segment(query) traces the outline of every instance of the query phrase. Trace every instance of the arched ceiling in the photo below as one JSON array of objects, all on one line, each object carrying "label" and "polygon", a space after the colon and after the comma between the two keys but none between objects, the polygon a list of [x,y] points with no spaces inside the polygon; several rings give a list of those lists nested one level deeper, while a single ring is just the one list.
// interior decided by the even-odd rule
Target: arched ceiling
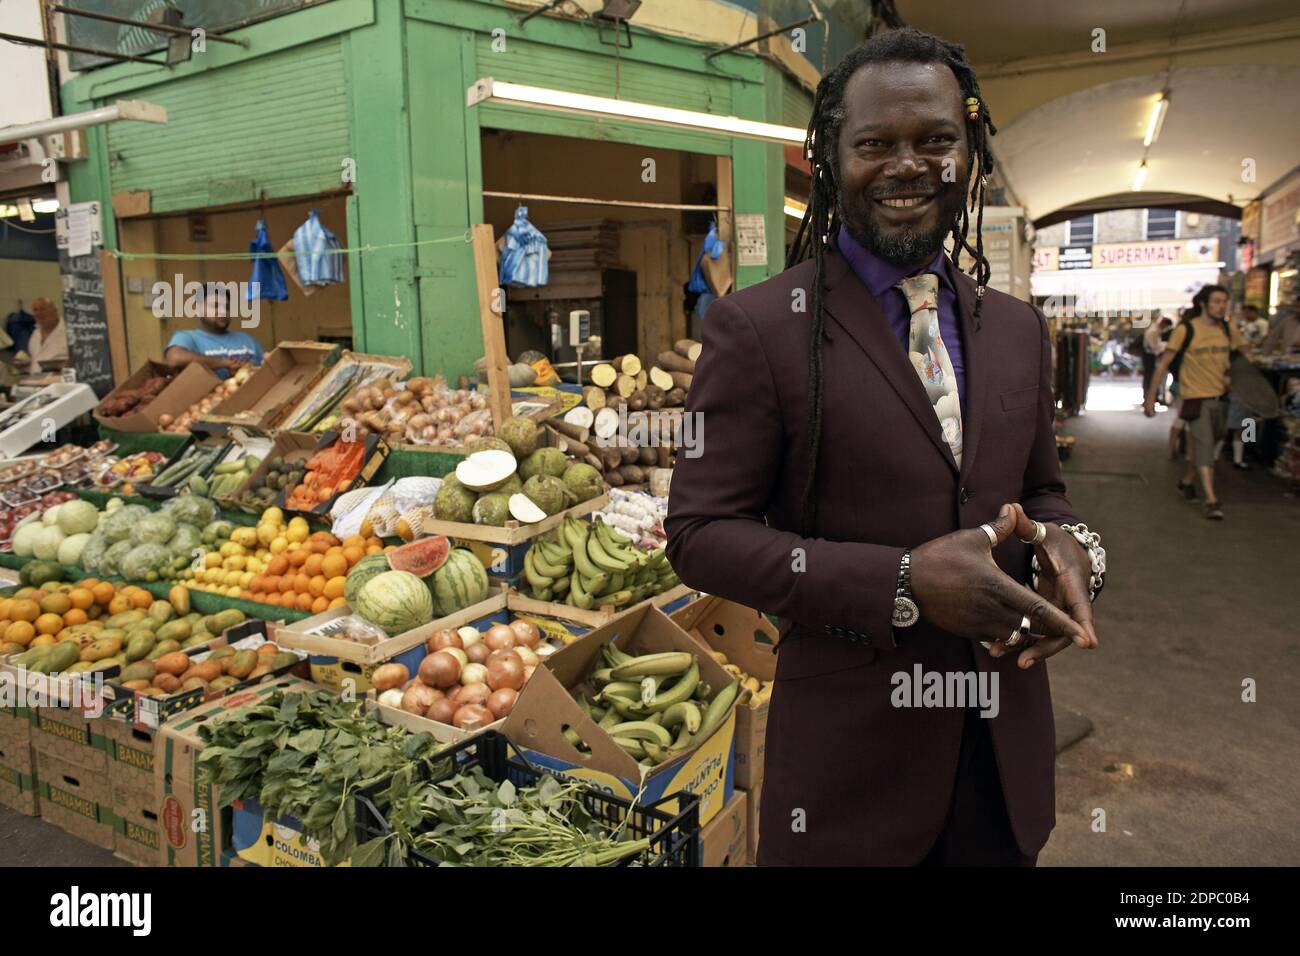
[{"label": "arched ceiling", "polygon": [[[1145,192],[1186,194],[1236,204],[1245,202],[1292,169],[1300,158],[1300,125],[1290,121],[1300,92],[1300,67],[1243,64],[1174,70],[1168,77],[1170,103],[1158,139],[1148,152]],[[1153,108],[1167,79],[1162,73],[1104,83],[1051,101],[1020,116],[994,138],[995,151],[1014,192],[1034,219],[1103,196],[1131,191],[1144,150],[1143,143]]]}]

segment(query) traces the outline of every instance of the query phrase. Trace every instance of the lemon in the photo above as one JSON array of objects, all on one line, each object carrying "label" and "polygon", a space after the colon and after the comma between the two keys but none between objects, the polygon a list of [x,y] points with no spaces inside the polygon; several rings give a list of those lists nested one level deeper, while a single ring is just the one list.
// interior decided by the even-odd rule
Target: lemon
[{"label": "lemon", "polygon": [[215,568],[210,568],[204,571],[203,576],[204,583],[214,584],[219,583],[222,579],[225,573],[220,567]]},{"label": "lemon", "polygon": [[239,571],[243,571],[247,569],[247,559],[241,555],[234,555],[223,561],[223,566],[228,570]]},{"label": "lemon", "polygon": [[241,589],[246,588],[249,586],[254,576],[252,572],[244,571],[240,576],[239,585]]},{"label": "lemon", "polygon": [[278,555],[286,551],[288,547],[288,542],[286,538],[281,536],[276,538],[270,542],[270,551],[272,555]]},{"label": "lemon", "polygon": [[284,515],[280,508],[276,507],[270,507],[265,510],[262,515],[260,520],[264,522],[283,523],[284,519]]},{"label": "lemon", "polygon": [[258,543],[258,535],[255,528],[247,527],[238,527],[233,530],[231,536],[232,541],[244,548],[250,548],[255,547]]},{"label": "lemon", "polygon": [[204,567],[207,569],[219,568],[221,564],[223,556],[216,552],[206,552],[203,558]]},{"label": "lemon", "polygon": [[269,546],[271,542],[279,533],[279,525],[274,522],[263,521],[257,525],[255,532],[258,542],[264,546]]},{"label": "lemon", "polygon": [[301,543],[308,540],[310,533],[310,528],[308,524],[304,519],[298,518],[294,518],[289,524],[286,534],[287,539],[291,542],[296,543]]}]

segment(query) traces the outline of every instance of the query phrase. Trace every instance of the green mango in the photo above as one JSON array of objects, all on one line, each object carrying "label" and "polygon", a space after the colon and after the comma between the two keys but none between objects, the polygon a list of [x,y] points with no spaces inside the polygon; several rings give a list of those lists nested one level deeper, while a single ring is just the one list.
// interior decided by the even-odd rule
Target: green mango
[{"label": "green mango", "polygon": [[145,660],[150,661],[154,661],[166,654],[175,652],[183,649],[181,643],[175,640],[162,640],[147,654]]},{"label": "green mango", "polygon": [[50,651],[41,664],[39,668],[28,668],[47,673],[58,673],[66,671],[78,662],[81,649],[78,643],[74,641],[65,641],[50,646]]},{"label": "green mango", "polygon": [[182,641],[191,636],[193,629],[189,623],[183,619],[170,621],[160,626],[156,633],[160,640],[175,640]]},{"label": "green mango", "polygon": [[134,662],[146,657],[152,652],[158,642],[156,636],[149,632],[140,632],[133,635],[128,641],[125,655],[127,662]]}]

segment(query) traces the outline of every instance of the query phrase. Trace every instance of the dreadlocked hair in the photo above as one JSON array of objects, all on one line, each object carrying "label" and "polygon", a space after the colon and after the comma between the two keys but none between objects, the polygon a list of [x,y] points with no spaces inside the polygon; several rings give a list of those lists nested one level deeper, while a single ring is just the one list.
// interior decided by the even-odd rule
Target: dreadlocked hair
[{"label": "dreadlocked hair", "polygon": [[[974,261],[971,271],[978,285],[974,317],[978,331],[985,291],[992,271],[984,252],[981,234],[988,176],[994,165],[988,139],[997,132],[982,97],[974,70],[966,59],[963,47],[909,27],[878,32],[851,51],[817,86],[805,142],[805,156],[812,166],[810,199],[786,261],[787,269],[811,257],[815,264],[811,306],[812,320],[809,374],[812,385],[809,417],[808,472],[801,525],[803,536],[811,535],[816,509],[814,492],[822,426],[824,310],[824,261],[826,248],[835,238],[839,229],[837,152],[841,125],[845,117],[844,94],[849,80],[864,65],[891,62],[944,63],[954,74],[961,90],[970,157],[961,191],[967,199],[951,228],[954,263],[964,249]],[[968,239],[972,207],[976,214],[974,247]],[[977,112],[972,119],[965,101],[974,98]]]}]

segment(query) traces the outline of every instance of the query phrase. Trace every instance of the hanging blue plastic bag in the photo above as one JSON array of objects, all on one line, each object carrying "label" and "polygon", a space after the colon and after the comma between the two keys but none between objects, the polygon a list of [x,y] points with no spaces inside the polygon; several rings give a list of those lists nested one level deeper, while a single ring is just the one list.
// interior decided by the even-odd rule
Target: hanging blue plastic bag
[{"label": "hanging blue plastic bag", "polygon": [[713,289],[705,277],[702,268],[703,261],[706,255],[712,260],[716,261],[720,258],[725,250],[725,243],[718,237],[716,220],[711,223],[707,236],[704,241],[704,246],[687,287],[687,291],[694,293],[713,293]]},{"label": "hanging blue plastic bag", "polygon": [[282,301],[288,299],[286,281],[282,270],[274,255],[274,251],[269,239],[264,221],[258,220],[256,235],[249,248],[250,253],[271,253],[271,257],[257,258],[253,260],[252,274],[246,298],[250,302],[256,298],[272,301]]},{"label": "hanging blue plastic bag", "polygon": [[548,281],[548,243],[544,235],[527,220],[527,207],[521,206],[516,210],[514,222],[507,230],[504,236],[504,248],[501,255],[499,270],[499,280],[502,287],[511,285],[529,287],[545,286]]},{"label": "hanging blue plastic bag", "polygon": [[318,209],[312,209],[307,220],[293,233],[293,252],[299,279],[304,286],[322,286],[341,283],[343,279],[343,271],[341,247],[336,235],[321,223]]}]

